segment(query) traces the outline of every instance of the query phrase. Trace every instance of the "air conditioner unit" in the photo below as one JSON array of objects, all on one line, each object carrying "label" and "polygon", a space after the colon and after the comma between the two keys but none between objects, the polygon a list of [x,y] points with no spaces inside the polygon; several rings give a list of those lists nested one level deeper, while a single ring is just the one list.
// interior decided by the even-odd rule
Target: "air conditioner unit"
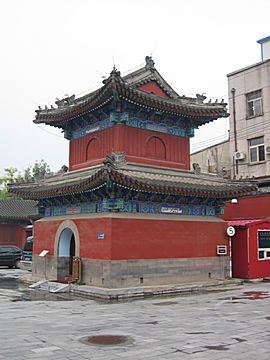
[{"label": "air conditioner unit", "polygon": [[270,155],[270,146],[266,146],[265,149],[266,154]]},{"label": "air conditioner unit", "polygon": [[245,153],[238,151],[237,152],[236,151],[234,155],[235,159],[236,160],[242,160],[246,158],[246,157]]}]

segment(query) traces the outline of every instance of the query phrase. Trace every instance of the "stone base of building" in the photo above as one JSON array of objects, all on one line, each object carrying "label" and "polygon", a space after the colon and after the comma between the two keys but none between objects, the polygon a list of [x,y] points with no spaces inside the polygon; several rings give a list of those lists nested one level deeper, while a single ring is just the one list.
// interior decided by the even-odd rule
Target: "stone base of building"
[{"label": "stone base of building", "polygon": [[[228,239],[226,233],[226,223],[219,218],[207,216],[187,216],[167,215],[107,213],[109,214],[71,216],[67,217],[43,218],[35,223],[35,239],[32,271],[35,278],[61,281],[71,278],[72,268],[71,260],[74,256],[82,261],[80,283],[103,288],[118,288],[183,283],[213,279],[223,279],[229,277],[229,256],[217,256],[217,245],[228,245]],[[38,255],[45,249],[49,253],[44,257]]]},{"label": "stone base of building", "polygon": [[[87,285],[108,288],[130,287],[160,285],[204,281],[211,279],[216,279],[221,280],[229,277],[229,261],[228,257],[214,257],[212,258],[165,259],[143,260],[118,260],[114,261],[104,260],[100,260],[82,259],[82,270],[80,283]],[[33,262],[32,272],[35,279],[64,280],[65,274],[59,270],[59,259],[52,257],[43,258],[36,256]],[[60,263],[66,260],[60,258]]]}]

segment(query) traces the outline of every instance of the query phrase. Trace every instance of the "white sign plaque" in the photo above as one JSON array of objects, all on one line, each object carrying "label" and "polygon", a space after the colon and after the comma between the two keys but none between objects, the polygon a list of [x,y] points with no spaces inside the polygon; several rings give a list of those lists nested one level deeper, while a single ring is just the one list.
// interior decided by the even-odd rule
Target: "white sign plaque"
[{"label": "white sign plaque", "polygon": [[227,232],[228,236],[229,236],[231,237],[235,235],[235,228],[232,226],[228,226],[227,228]]},{"label": "white sign plaque", "polygon": [[217,255],[227,255],[227,246],[225,245],[218,245],[217,248]]},{"label": "white sign plaque", "polygon": [[49,250],[44,250],[38,255],[41,257],[45,257],[49,252]]}]

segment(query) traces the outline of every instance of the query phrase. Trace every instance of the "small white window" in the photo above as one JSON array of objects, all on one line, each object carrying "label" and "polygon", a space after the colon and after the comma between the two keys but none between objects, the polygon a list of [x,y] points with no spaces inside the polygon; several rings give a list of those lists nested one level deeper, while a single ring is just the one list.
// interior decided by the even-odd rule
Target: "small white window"
[{"label": "small white window", "polygon": [[259,116],[263,114],[262,101],[262,94],[260,89],[259,91],[253,92],[249,94],[246,95],[247,101],[247,116],[248,118],[251,117]]},{"label": "small white window", "polygon": [[258,259],[261,260],[270,260],[270,231],[268,230],[258,230]]},{"label": "small white window", "polygon": [[250,162],[257,162],[264,161],[265,159],[265,155],[264,136],[248,140],[249,142],[249,154]]}]

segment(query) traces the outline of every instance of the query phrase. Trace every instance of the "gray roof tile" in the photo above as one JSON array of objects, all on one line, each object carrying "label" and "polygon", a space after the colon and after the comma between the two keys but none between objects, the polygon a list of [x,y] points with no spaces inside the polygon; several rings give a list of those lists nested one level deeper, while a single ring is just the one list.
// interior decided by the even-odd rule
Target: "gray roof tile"
[{"label": "gray roof tile", "polygon": [[37,201],[29,200],[0,200],[0,220],[3,219],[17,219],[24,220],[28,219],[37,215]]}]

